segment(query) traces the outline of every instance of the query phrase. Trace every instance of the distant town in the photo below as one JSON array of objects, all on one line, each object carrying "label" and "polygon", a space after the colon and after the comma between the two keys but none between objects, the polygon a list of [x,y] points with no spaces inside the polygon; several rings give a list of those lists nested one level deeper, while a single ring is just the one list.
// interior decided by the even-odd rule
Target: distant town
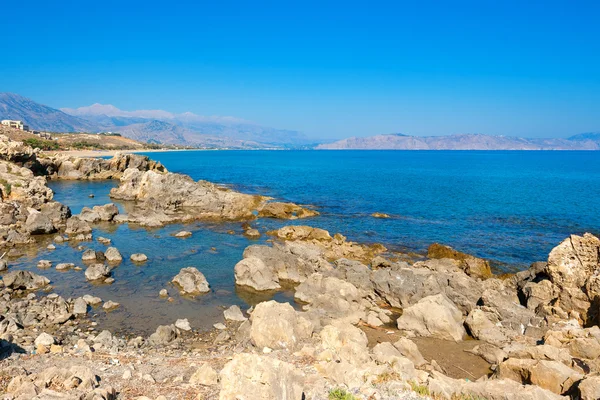
[{"label": "distant town", "polygon": [[3,126],[31,133],[35,135],[39,135],[42,138],[49,140],[55,140],[57,139],[52,137],[51,133],[42,131],[34,130],[30,130],[28,125],[26,125],[23,121],[19,120],[2,120],[0,123]]}]

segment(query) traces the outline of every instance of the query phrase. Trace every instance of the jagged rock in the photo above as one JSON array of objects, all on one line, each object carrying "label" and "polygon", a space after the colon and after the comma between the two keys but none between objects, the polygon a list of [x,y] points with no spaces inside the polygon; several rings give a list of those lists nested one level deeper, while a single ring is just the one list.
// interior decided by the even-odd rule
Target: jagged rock
[{"label": "jagged rock", "polygon": [[256,306],[250,317],[251,324],[250,334],[250,338],[253,344],[259,348],[267,347],[273,349],[281,349],[279,348],[294,350],[302,340],[307,339],[312,333],[313,327],[310,321],[301,316],[288,303],[279,303],[275,301],[261,302]]},{"label": "jagged rock", "polygon": [[221,390],[219,400],[257,399],[268,400],[301,400],[303,396],[303,374],[291,364],[269,357],[243,353],[235,355],[232,361],[228,362],[220,373]]},{"label": "jagged rock", "polygon": [[67,223],[65,233],[69,235],[87,234],[92,232],[92,229],[88,223],[82,220],[78,216],[73,216],[67,220]]},{"label": "jagged rock", "polygon": [[320,215],[317,211],[305,208],[302,207],[293,203],[271,202],[265,204],[259,209],[258,214],[259,217],[286,219],[297,219],[310,217]]},{"label": "jagged rock", "polygon": [[488,278],[492,276],[490,265],[486,260],[464,253],[458,251],[450,247],[437,243],[433,243],[428,249],[428,257],[434,259],[440,259],[447,258],[456,260],[460,262],[461,268],[469,275],[484,278]]},{"label": "jagged rock", "polygon": [[226,320],[242,322],[246,321],[247,319],[243,314],[240,308],[236,305],[232,305],[232,306],[225,310],[224,313],[224,317]]},{"label": "jagged rock", "polygon": [[376,345],[372,350],[374,358],[379,364],[388,364],[393,372],[399,375],[401,380],[408,381],[415,381],[417,377],[417,374],[412,361],[408,358],[403,356],[398,349],[388,342],[384,342]]},{"label": "jagged rock", "polygon": [[45,234],[49,234],[57,231],[54,226],[52,222],[46,215],[39,212],[31,212],[25,223],[25,228],[29,234],[34,235]]},{"label": "jagged rock", "polygon": [[56,270],[61,271],[65,271],[75,267],[75,264],[71,263],[60,263],[55,266]]},{"label": "jagged rock", "polygon": [[87,222],[94,223],[100,221],[112,221],[115,216],[119,214],[119,211],[116,205],[111,203],[105,205],[99,206],[95,206],[91,209],[87,207],[83,208],[80,213],[79,218]]},{"label": "jagged rock", "polygon": [[98,297],[96,297],[89,295],[84,295],[82,298],[88,305],[93,306],[100,305],[98,304],[102,303],[102,299]]},{"label": "jagged rock", "polygon": [[[8,262],[5,260],[0,259],[0,272],[2,272],[8,270]],[[39,267],[39,262],[38,265]]]},{"label": "jagged rock", "polygon": [[322,360],[342,361],[354,365],[361,365],[368,362],[370,358],[367,347],[368,340],[364,332],[350,324],[339,321],[333,323],[324,327],[320,333],[322,353],[317,357]]},{"label": "jagged rock", "polygon": [[173,278],[172,282],[179,287],[181,293],[188,295],[197,295],[209,292],[210,290],[209,285],[204,275],[194,267],[189,267],[185,268],[182,268],[178,274]]},{"label": "jagged rock", "polygon": [[2,279],[5,287],[13,289],[34,290],[40,289],[46,286],[50,283],[49,279],[45,277],[34,273],[29,271],[11,271],[4,275]]},{"label": "jagged rock", "polygon": [[450,300],[442,294],[433,296],[429,296],[422,299],[416,304],[403,310],[403,315],[396,321],[399,329],[418,336],[430,336],[448,340],[453,340],[458,341],[462,340],[466,333],[463,327],[463,319],[462,314]]},{"label": "jagged rock", "polygon": [[565,394],[570,391],[574,384],[583,378],[583,375],[561,363],[556,361],[538,360],[526,360],[510,358],[501,363],[496,371],[496,376],[500,379],[510,379],[525,384],[533,384],[558,394]]},{"label": "jagged rock", "polygon": [[200,367],[196,371],[190,378],[189,383],[192,384],[198,384],[207,386],[214,385],[218,384],[218,375],[214,369],[209,365],[205,363]]},{"label": "jagged rock", "polygon": [[159,326],[156,330],[149,338],[149,343],[153,345],[162,345],[167,344],[171,342],[177,338],[177,331],[173,325],[169,325],[165,326]]},{"label": "jagged rock", "polygon": [[595,400],[600,399],[600,376],[586,376],[578,385],[580,400]]},{"label": "jagged rock", "polygon": [[85,300],[84,298],[80,297],[76,299],[75,299],[73,307],[73,314],[78,315],[83,315],[87,314],[87,308],[88,304]]},{"label": "jagged rock", "polygon": [[276,290],[281,288],[278,277],[271,268],[268,267],[260,258],[254,257],[247,257],[237,263],[234,268],[235,281],[237,285],[246,286],[259,291],[272,290]]},{"label": "jagged rock", "polygon": [[103,253],[99,251],[95,251],[91,249],[87,249],[82,255],[82,261],[91,262],[91,261],[96,262],[104,262],[106,258],[105,257],[104,253]]},{"label": "jagged rock", "polygon": [[102,279],[110,276],[110,268],[103,264],[93,264],[88,267],[85,272],[86,279],[89,281],[94,281]]},{"label": "jagged rock", "polygon": [[109,263],[120,263],[122,260],[122,256],[118,249],[115,247],[109,247],[104,253],[104,255],[106,259]]},{"label": "jagged rock", "polygon": [[188,320],[186,319],[178,319],[174,324],[176,328],[181,330],[184,331],[191,331],[192,329]]},{"label": "jagged rock", "polygon": [[426,363],[426,361],[418,349],[417,345],[408,338],[401,338],[392,345],[399,351],[401,355],[411,360],[414,365],[418,367]]}]

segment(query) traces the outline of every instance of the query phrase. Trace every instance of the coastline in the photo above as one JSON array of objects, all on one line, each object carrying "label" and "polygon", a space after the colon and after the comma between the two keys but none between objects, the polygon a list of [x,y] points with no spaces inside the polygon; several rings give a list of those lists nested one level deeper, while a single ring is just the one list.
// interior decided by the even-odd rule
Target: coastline
[{"label": "coastline", "polygon": [[151,153],[162,152],[172,152],[213,150],[211,149],[134,149],[130,149],[128,150],[76,150],[54,151],[42,151],[41,153],[45,155],[54,155],[76,157],[92,158],[97,157],[112,157],[120,153],[125,154]]}]

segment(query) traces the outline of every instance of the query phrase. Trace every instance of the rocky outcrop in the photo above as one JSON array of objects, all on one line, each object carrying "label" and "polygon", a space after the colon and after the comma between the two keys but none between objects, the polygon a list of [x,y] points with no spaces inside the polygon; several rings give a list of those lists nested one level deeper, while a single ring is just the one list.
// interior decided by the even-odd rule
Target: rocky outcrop
[{"label": "rocky outcrop", "polygon": [[278,303],[274,301],[269,301],[260,303],[256,306],[250,317],[251,326],[250,331],[250,338],[253,344],[260,349],[265,347],[273,349],[284,349],[295,350],[302,341],[310,337],[312,333],[313,329],[311,322],[300,315],[287,303]]},{"label": "rocky outcrop", "polygon": [[285,399],[290,400],[299,400],[303,398],[304,377],[301,371],[290,364],[270,357],[248,354],[239,354],[226,364],[220,373],[221,389],[219,396],[220,400],[256,399],[273,400]]},{"label": "rocky outcrop", "polygon": [[206,293],[210,291],[209,285],[204,275],[194,267],[188,267],[186,268],[182,268],[178,274],[172,279],[172,283],[177,286],[182,294],[192,296]]},{"label": "rocky outcrop", "polygon": [[414,305],[404,309],[402,315],[397,321],[398,329],[417,336],[422,336],[426,337],[430,336],[448,340],[452,340],[459,341],[463,339],[466,333],[463,327],[463,318],[462,314],[450,300],[442,294],[433,296],[429,296],[422,299]]},{"label": "rocky outcrop", "polygon": [[91,223],[95,223],[101,221],[113,221],[114,217],[120,213],[116,205],[112,203],[110,203],[102,206],[94,206],[93,208],[83,207],[79,215],[79,218],[84,221]]},{"label": "rocky outcrop", "polygon": [[427,256],[431,259],[442,259],[446,258],[459,261],[461,267],[468,275],[483,278],[488,278],[492,276],[490,265],[486,260],[467,254],[458,251],[450,247],[437,243],[435,243],[429,246]]},{"label": "rocky outcrop", "polygon": [[291,220],[311,217],[319,215],[317,211],[310,209],[304,208],[293,203],[270,202],[262,205],[258,210],[258,216],[262,217],[284,219],[289,219]]}]

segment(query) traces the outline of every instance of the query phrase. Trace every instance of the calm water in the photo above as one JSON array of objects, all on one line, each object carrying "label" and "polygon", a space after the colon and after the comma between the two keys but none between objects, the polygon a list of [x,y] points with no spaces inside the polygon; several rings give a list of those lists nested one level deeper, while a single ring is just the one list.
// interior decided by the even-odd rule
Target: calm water
[{"label": "calm water", "polygon": [[[571,233],[600,232],[600,152],[505,152],[313,151],[194,151],[154,153],[148,155],[162,162],[170,171],[188,174],[195,178],[228,184],[237,189],[317,207],[322,216],[292,223],[309,224],[344,234],[353,240],[384,243],[390,248],[424,252],[429,244],[436,241],[449,244],[458,249],[494,260],[502,271],[524,268],[531,262],[545,259],[550,249]],[[194,328],[205,328],[222,319],[222,307],[237,303],[244,308],[262,299],[234,288],[233,268],[247,245],[267,240],[251,241],[243,237],[240,223],[207,224],[195,223],[187,225],[173,225],[158,229],[131,229],[126,225],[97,225],[93,235],[110,237],[126,259],[113,273],[115,284],[99,286],[86,282],[82,271],[57,272],[54,268],[40,272],[35,266],[38,259],[81,264],[81,251],[72,244],[57,244],[57,250],[28,255],[12,261],[13,266],[37,271],[50,278],[57,292],[68,297],[89,293],[123,304],[120,309],[110,314],[95,309],[94,317],[103,327],[148,333],[161,324],[172,323],[178,318],[188,318]],[[57,200],[69,205],[76,214],[84,207],[110,202],[108,191],[118,183],[110,182],[51,182]],[[213,289],[211,293],[193,300],[180,297],[168,283],[180,268],[194,266],[204,273]],[[287,221],[259,220],[253,223],[262,232],[291,223]],[[148,254],[150,261],[141,267],[128,261],[129,255],[137,252]],[[172,234],[182,229],[192,230],[195,234],[189,239],[175,239]],[[171,302],[158,298],[158,290],[166,287],[175,300]],[[375,219],[369,215],[374,212],[384,212],[392,215],[392,219]],[[85,248],[104,249],[98,242],[81,243]],[[278,300],[291,300],[291,292],[276,294]]]}]

